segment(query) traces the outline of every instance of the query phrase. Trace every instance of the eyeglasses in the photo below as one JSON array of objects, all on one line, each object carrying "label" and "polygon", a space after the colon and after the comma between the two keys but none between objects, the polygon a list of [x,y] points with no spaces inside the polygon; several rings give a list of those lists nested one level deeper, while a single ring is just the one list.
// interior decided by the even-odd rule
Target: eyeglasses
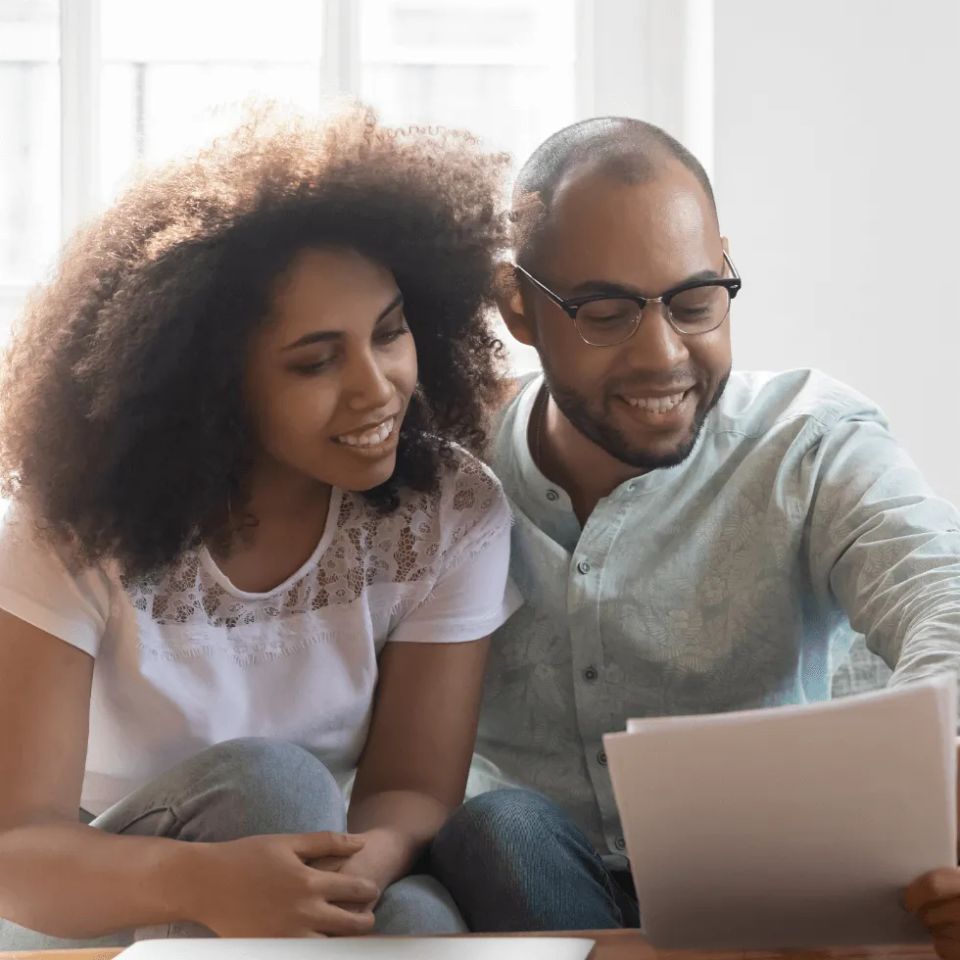
[{"label": "eyeglasses", "polygon": [[733,275],[728,278],[692,280],[674,287],[657,297],[646,297],[625,293],[612,296],[606,292],[566,299],[558,295],[519,264],[515,264],[516,269],[564,311],[572,320],[581,339],[589,345],[601,347],[617,345],[630,338],[639,326],[644,308],[650,303],[660,303],[671,327],[683,336],[696,336],[708,333],[720,327],[728,316],[731,302],[741,288],[741,278],[725,250],[722,257]]}]

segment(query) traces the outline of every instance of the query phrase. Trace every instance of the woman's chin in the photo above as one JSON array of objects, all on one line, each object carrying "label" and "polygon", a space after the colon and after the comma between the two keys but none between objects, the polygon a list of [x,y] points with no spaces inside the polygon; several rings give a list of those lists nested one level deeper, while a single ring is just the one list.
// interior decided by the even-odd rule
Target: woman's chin
[{"label": "woman's chin", "polygon": [[387,482],[395,472],[397,459],[395,450],[382,459],[368,464],[359,464],[354,468],[338,471],[339,477],[326,481],[342,489],[362,493],[373,489]]}]

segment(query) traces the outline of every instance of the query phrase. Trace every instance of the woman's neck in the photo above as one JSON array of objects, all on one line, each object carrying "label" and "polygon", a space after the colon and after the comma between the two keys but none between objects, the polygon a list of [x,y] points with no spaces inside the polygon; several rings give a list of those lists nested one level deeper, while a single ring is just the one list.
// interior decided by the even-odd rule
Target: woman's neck
[{"label": "woman's neck", "polygon": [[256,521],[258,527],[293,522],[303,523],[312,516],[325,516],[330,499],[331,486],[271,461],[255,464],[251,473],[246,501],[243,507],[244,514]]},{"label": "woman's neck", "polygon": [[230,522],[236,532],[227,548],[210,550],[220,569],[239,590],[256,593],[267,592],[282,583],[302,567],[314,552],[325,530],[332,492],[330,485],[271,465],[257,465],[251,477],[248,496],[238,517],[236,507],[232,507]]}]

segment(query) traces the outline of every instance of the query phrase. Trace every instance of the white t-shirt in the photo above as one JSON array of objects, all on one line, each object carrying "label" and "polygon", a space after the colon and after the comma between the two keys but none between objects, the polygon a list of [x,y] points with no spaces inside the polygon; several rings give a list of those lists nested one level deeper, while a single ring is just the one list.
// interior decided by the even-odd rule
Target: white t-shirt
[{"label": "white t-shirt", "polygon": [[70,571],[57,550],[36,540],[27,508],[14,502],[0,521],[0,608],[94,656],[89,739],[81,806],[96,815],[169,768],[210,745],[241,736],[274,737],[298,743],[316,752],[343,785],[352,776],[367,735],[377,679],[377,657],[385,642],[459,642],[480,639],[502,624],[521,603],[507,579],[511,514],[498,483],[479,462],[460,453],[458,470],[446,469],[437,493],[401,492],[399,509],[384,516],[359,495],[334,489],[325,530],[311,557],[297,572],[270,592],[251,594],[234,587],[204,548],[187,553],[170,569],[147,581],[127,582],[111,563]]}]

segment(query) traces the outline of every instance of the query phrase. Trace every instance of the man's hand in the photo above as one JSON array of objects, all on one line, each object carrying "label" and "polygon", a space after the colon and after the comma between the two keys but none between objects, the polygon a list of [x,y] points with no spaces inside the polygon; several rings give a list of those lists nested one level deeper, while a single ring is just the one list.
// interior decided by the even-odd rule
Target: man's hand
[{"label": "man's hand", "polygon": [[944,960],[960,960],[960,868],[940,868],[924,875],[912,883],[905,891],[904,902],[907,909],[921,920],[931,933],[937,953]]}]

